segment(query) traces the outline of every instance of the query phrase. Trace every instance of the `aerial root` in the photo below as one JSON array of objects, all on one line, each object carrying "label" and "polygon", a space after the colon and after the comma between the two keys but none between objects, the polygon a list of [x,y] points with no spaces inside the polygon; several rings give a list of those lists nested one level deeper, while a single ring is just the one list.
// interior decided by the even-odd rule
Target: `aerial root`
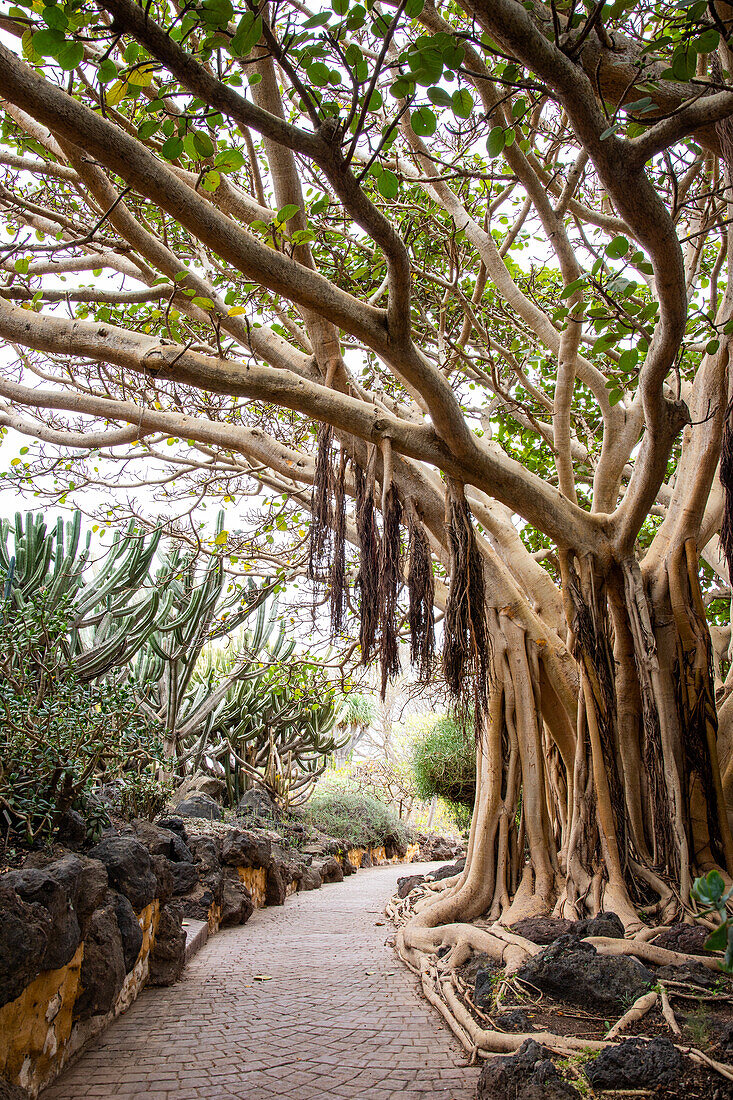
[{"label": "aerial root", "polygon": [[666,987],[660,984],[659,991],[661,1007],[664,1018],[674,1035],[680,1036],[681,1032],[671,1005]]},{"label": "aerial root", "polygon": [[644,962],[648,962],[660,966],[689,964],[698,963],[711,970],[719,971],[719,959],[714,956],[702,956],[687,954],[670,950],[638,939],[616,939],[609,937],[592,937],[587,937],[584,941],[595,947],[599,954],[608,955],[631,955]]},{"label": "aerial root", "polygon": [[[641,996],[603,1037],[595,1040],[541,1031],[509,1033],[497,1029],[491,1017],[473,1003],[468,987],[454,971],[475,953],[484,953],[502,969],[497,1005],[504,991],[517,984],[516,972],[527,958],[543,949],[496,922],[442,924],[435,927],[427,926],[425,914],[415,915],[415,896],[424,901],[426,895],[419,886],[405,899],[393,898],[387,907],[388,914],[399,923],[395,949],[400,958],[420,980],[423,993],[461,1043],[471,1060],[515,1053],[529,1038],[565,1058],[582,1053],[597,1053],[614,1044],[619,1034],[641,1020],[658,1004],[666,1022],[675,1037],[680,1037],[681,1031],[670,1002],[670,995],[685,997],[686,984],[670,981]],[[658,966],[698,963],[713,971],[719,970],[719,960],[712,956],[694,956],[659,947],[640,936],[624,940],[607,937],[586,937],[585,941],[603,955],[629,955]],[[697,1063],[713,1070],[733,1082],[733,1069],[711,1058],[698,1049],[676,1042],[677,1049]],[[729,1000],[719,996],[707,998],[702,999]],[[638,1035],[642,1041],[650,1041],[648,1036]]]},{"label": "aerial root", "polygon": [[[602,1040],[581,1039],[545,1031],[520,1033],[508,1033],[489,1028],[480,1027],[457,994],[454,978],[438,972],[437,961],[422,957],[420,964],[420,975],[422,988],[427,1000],[434,1006],[474,1061],[477,1056],[484,1058],[515,1053],[526,1040],[530,1039],[549,1049],[552,1053],[564,1057],[572,1057],[580,1053],[599,1052],[615,1044],[613,1039],[622,1029],[644,1017],[661,998],[655,991],[639,999]],[[676,1043],[677,1049],[697,1063],[712,1069],[728,1080],[733,1081],[733,1069],[711,1058],[696,1048]],[[651,1041],[645,1036],[637,1036],[644,1041]]]},{"label": "aerial root", "polygon": [[640,1020],[656,1005],[659,998],[657,991],[653,990],[640,996],[606,1033],[605,1040],[615,1039],[619,1033]]}]

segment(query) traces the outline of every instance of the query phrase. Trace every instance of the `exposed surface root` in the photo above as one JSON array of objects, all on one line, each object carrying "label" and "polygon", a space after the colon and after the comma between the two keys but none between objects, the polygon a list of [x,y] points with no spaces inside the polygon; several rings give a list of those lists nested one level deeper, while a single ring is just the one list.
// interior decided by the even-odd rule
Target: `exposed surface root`
[{"label": "exposed surface root", "polygon": [[[401,959],[419,976],[424,996],[432,1004],[472,1058],[514,1053],[530,1038],[560,1057],[571,1058],[600,1052],[633,1029],[634,1038],[647,1042],[666,1025],[678,1049],[700,1066],[705,1066],[733,1082],[733,1069],[698,1049],[681,1042],[683,1034],[670,998],[730,1004],[730,994],[709,991],[669,979],[642,995],[601,1037],[557,1033],[549,1030],[502,1031],[502,1013],[521,1006],[547,1016],[543,995],[514,977],[524,962],[544,949],[496,922],[478,920],[475,924],[455,922],[430,926],[425,906],[445,899],[445,890],[437,895],[429,887],[441,884],[423,884],[416,888],[404,899],[392,898],[386,910],[398,926],[396,949]],[[696,956],[661,948],[640,936],[627,939],[591,936],[579,941],[591,944],[599,954],[610,956],[632,956],[651,966],[702,966],[711,971],[719,971],[719,960],[712,956]],[[471,986],[456,972],[478,954],[483,956],[490,971],[496,971],[489,1008],[474,1003]],[[598,1033],[603,1018],[587,1012],[561,1011],[562,1019],[569,1017]],[[650,1018],[652,1035],[638,1035],[639,1022]]]},{"label": "exposed surface root", "polygon": [[605,1036],[606,1040],[614,1039],[623,1031],[633,1024],[641,1020],[658,1002],[658,993],[654,990],[639,997],[629,1009],[617,1021],[607,1032]]}]

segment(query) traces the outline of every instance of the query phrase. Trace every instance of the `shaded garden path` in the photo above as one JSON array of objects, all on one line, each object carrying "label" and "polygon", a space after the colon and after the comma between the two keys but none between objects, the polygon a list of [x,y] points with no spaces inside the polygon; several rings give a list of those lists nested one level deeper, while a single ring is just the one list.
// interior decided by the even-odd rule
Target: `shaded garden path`
[{"label": "shaded garden path", "polygon": [[[43,1094],[43,1100],[74,1100],[78,1097],[144,1097],[148,1100],[232,1099],[249,1100],[331,1098],[381,1100],[441,1097],[445,1100],[472,1100],[479,1068],[468,1067],[461,1047],[417,992],[417,982],[383,943],[392,930],[381,913],[400,876],[422,868],[402,865],[364,870],[340,884],[289,897],[284,908],[256,910],[246,927],[221,931],[190,963],[181,982],[167,989],[149,990]],[[269,974],[271,981],[252,981],[254,975]]]}]

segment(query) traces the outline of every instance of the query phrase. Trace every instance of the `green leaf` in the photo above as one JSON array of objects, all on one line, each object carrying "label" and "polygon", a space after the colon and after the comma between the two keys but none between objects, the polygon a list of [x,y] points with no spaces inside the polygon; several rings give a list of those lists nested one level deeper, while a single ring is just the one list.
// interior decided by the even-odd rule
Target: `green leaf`
[{"label": "green leaf", "polygon": [[452,97],[452,107],[454,115],[459,118],[466,119],[471,116],[474,106],[474,102],[472,97],[466,89],[460,89],[455,92]]},{"label": "green leaf", "polygon": [[414,88],[414,83],[406,77],[402,76],[397,79],[390,87],[390,94],[397,99],[404,99],[410,94]]},{"label": "green leaf", "polygon": [[630,246],[628,239],[621,235],[613,238],[606,247],[606,254],[612,259],[618,259],[624,256],[628,251]]},{"label": "green leaf", "polygon": [[323,87],[328,85],[330,81],[330,69],[323,61],[316,61],[307,67],[306,72],[309,83],[317,87]]},{"label": "green leaf", "polygon": [[307,19],[302,25],[304,29],[313,29],[324,26],[330,21],[331,16],[331,12],[322,12]]},{"label": "green leaf", "polygon": [[628,349],[621,353],[618,364],[618,369],[625,373],[632,372],[637,366],[639,358],[639,352],[637,348]]},{"label": "green leaf", "polygon": [[387,200],[393,199],[397,196],[399,188],[399,181],[396,175],[392,171],[385,169],[379,177],[377,185],[379,193]]},{"label": "green leaf", "polygon": [[20,274],[26,274],[29,269],[29,259],[26,257],[22,258],[18,258],[15,262],[14,265],[15,270]]},{"label": "green leaf", "polygon": [[226,173],[236,171],[243,167],[245,159],[242,153],[236,149],[225,149],[216,154],[215,163],[220,171]]},{"label": "green leaf", "polygon": [[427,91],[428,98],[433,104],[437,106],[452,107],[453,103],[453,98],[447,91],[439,87],[430,87]]},{"label": "green leaf", "polygon": [[704,944],[705,950],[716,951],[725,951],[728,944],[728,931],[727,922],[724,922],[708,936]]},{"label": "green leaf", "polygon": [[201,158],[205,159],[214,155],[214,144],[209,134],[204,131],[195,131],[193,134],[193,140],[195,148]]},{"label": "green leaf", "polygon": [[61,6],[50,6],[44,7],[41,13],[41,17],[49,28],[57,29],[63,32],[67,29],[69,22],[68,17]]},{"label": "green leaf", "polygon": [[581,287],[587,282],[587,275],[582,275],[577,279],[566,285],[563,289],[560,295],[560,299],[565,299],[570,297]]},{"label": "green leaf", "polygon": [[203,296],[194,296],[191,303],[205,310],[210,310],[215,308],[215,303],[211,298]]},{"label": "green leaf", "polygon": [[725,882],[719,871],[712,869],[706,876],[697,878],[693,883],[692,892],[693,896],[704,905],[714,907],[721,901],[725,892]]},{"label": "green leaf", "polygon": [[225,28],[232,18],[234,11],[231,0],[204,0],[200,12],[203,21],[211,26]]},{"label": "green leaf", "polygon": [[421,137],[430,136],[434,134],[436,130],[437,122],[434,112],[427,107],[423,106],[411,113],[411,125],[416,135]]},{"label": "green leaf", "polygon": [[487,151],[490,158],[496,158],[503,152],[505,145],[505,133],[504,128],[500,126],[495,126],[490,132],[487,139]]},{"label": "green leaf", "polygon": [[299,207],[295,204],[287,204],[279,210],[276,216],[276,220],[280,223],[284,223],[293,218],[299,211]]},{"label": "green leaf", "polygon": [[708,54],[714,52],[718,47],[720,40],[720,35],[718,31],[713,28],[709,28],[691,42],[691,48],[700,54]]},{"label": "green leaf", "polygon": [[117,69],[114,63],[111,59],[107,58],[100,64],[97,75],[100,84],[109,84],[117,78]]},{"label": "green leaf", "polygon": [[238,24],[237,30],[231,44],[232,51],[238,56],[247,56],[262,36],[262,18],[247,11]]},{"label": "green leaf", "polygon": [[624,104],[621,109],[628,113],[639,112],[643,113],[649,110],[656,110],[657,108],[650,97],[647,96],[628,104]]},{"label": "green leaf", "polygon": [[61,68],[66,71],[70,71],[74,69],[82,62],[84,55],[84,49],[81,43],[70,41],[65,43],[56,55],[56,59]]},{"label": "green leaf", "polygon": [[615,134],[623,124],[622,120],[617,120],[605,130],[603,132],[600,136],[600,141],[607,140],[611,136]]},{"label": "green leaf", "polygon": [[695,74],[696,70],[696,54],[694,50],[681,48],[675,50],[672,61],[672,72],[674,79],[684,82],[688,82]]},{"label": "green leaf", "polygon": [[57,29],[49,28],[40,31],[33,35],[32,40],[33,49],[41,56],[48,56],[55,57],[64,46],[65,40],[63,32]]},{"label": "green leaf", "polygon": [[172,161],[178,159],[183,151],[184,147],[183,140],[175,134],[164,142],[161,148],[161,155],[167,160]]},{"label": "green leaf", "polygon": [[138,129],[138,136],[141,140],[145,140],[152,136],[160,128],[160,122],[156,119],[149,119],[141,124]]},{"label": "green leaf", "polygon": [[404,11],[407,18],[411,20],[417,19],[423,11],[424,5],[424,0],[407,0]]},{"label": "green leaf", "polygon": [[711,339],[706,345],[706,351],[708,355],[713,355],[719,350],[720,346],[720,341],[717,339]]},{"label": "green leaf", "polygon": [[349,0],[332,0],[332,10],[338,15],[342,16],[348,13],[349,5]]},{"label": "green leaf", "polygon": [[366,8],[361,4],[356,4],[351,10],[348,15],[346,22],[348,29],[353,31],[361,28],[366,21]]}]

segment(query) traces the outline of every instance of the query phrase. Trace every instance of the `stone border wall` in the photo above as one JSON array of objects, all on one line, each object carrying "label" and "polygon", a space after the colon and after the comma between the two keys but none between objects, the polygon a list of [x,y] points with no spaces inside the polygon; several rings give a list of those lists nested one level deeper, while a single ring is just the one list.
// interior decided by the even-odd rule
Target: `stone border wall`
[{"label": "stone border wall", "polygon": [[210,935],[227,925],[243,924],[255,908],[283,903],[290,894],[340,880],[362,867],[409,861],[418,853],[418,844],[388,856],[385,848],[349,848],[335,841],[332,852],[306,862],[284,860],[276,844],[251,831],[233,829],[223,837],[203,834],[189,838],[181,819],[166,819],[167,829],[140,820],[123,833],[109,834],[85,856],[71,854],[44,866],[14,871],[0,877],[0,1029],[0,1076],[35,1098],[87,1044],[132,1004],[146,984],[169,985],[179,977],[185,963],[186,935],[181,926],[184,918],[205,921]]}]

